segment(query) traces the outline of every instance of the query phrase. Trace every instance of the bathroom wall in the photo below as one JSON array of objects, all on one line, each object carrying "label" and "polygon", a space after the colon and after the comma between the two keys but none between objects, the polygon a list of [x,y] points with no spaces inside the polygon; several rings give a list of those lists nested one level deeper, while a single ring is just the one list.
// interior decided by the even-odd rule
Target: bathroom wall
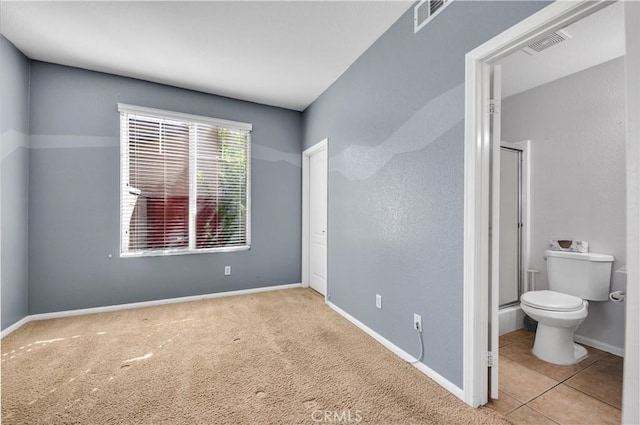
[{"label": "bathroom wall", "polygon": [[[40,62],[33,62],[31,68],[31,110],[29,245],[29,305],[31,314],[203,294],[300,282],[301,230],[301,113],[133,79]],[[249,251],[226,253],[206,253],[163,257],[119,258],[119,123],[118,102],[252,123],[252,245]],[[224,276],[225,265],[232,266],[232,276]]]},{"label": "bathroom wall", "polygon": [[6,39],[0,35],[0,187],[1,225],[0,236],[0,287],[1,309],[0,327],[3,330],[28,315],[28,209],[29,156],[28,152],[29,138],[29,60]]},{"label": "bathroom wall", "polygon": [[[467,52],[545,6],[546,2],[454,1],[416,35],[413,30],[413,8],[409,10],[350,67],[335,83],[304,112],[303,143],[306,148],[327,137],[329,158],[328,207],[328,294],[329,300],[407,352],[417,355],[420,350],[412,321],[414,313],[422,314],[424,345],[423,363],[461,389],[463,374],[463,268],[464,59]],[[375,293],[383,296],[383,309],[375,308]]]},{"label": "bathroom wall", "polygon": [[[531,239],[530,268],[541,271],[536,278],[536,289],[547,288],[546,263],[543,256],[550,239],[572,239],[589,241],[591,252],[611,254],[615,257],[614,270],[626,264],[626,210],[624,68],[624,58],[618,58],[503,100],[502,131],[503,140],[512,142],[530,139]],[[624,347],[625,303],[591,302],[588,317],[576,332],[579,336],[620,348]],[[611,290],[624,289],[626,275],[613,272]]]}]

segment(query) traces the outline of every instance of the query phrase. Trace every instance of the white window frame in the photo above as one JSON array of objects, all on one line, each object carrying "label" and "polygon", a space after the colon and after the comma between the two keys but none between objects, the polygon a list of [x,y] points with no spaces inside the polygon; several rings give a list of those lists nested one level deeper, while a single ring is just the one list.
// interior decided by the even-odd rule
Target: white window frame
[{"label": "white window frame", "polygon": [[189,177],[190,181],[189,190],[189,244],[188,248],[155,249],[146,251],[130,252],[122,252],[122,244],[125,237],[122,222],[124,217],[123,210],[122,193],[124,181],[129,171],[128,164],[124,162],[128,155],[128,135],[123,133],[121,125],[120,132],[120,169],[119,202],[120,246],[119,250],[121,258],[136,258],[141,257],[195,254],[245,251],[250,250],[251,244],[251,132],[253,128],[252,124],[203,116],[133,105],[118,102],[117,108],[121,116],[124,113],[145,116],[153,118],[172,120],[187,123],[190,127],[196,124],[204,124],[248,131],[247,142],[246,213],[246,245],[227,247],[203,248],[198,249],[195,247],[196,217],[194,213],[197,201],[195,196],[196,188],[194,184],[196,177],[195,169],[191,166],[196,155],[192,131],[190,131],[189,144]]}]

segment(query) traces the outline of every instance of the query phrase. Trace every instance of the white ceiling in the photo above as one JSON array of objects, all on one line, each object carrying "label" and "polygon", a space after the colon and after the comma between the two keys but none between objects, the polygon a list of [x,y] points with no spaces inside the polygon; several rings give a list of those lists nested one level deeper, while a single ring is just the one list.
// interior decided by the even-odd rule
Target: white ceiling
[{"label": "white ceiling", "polygon": [[503,68],[502,96],[505,98],[619,57],[625,55],[624,15],[622,2],[617,2],[563,29],[572,37],[564,41],[532,55],[520,50],[499,61]]},{"label": "white ceiling", "polygon": [[65,2],[5,1],[0,1],[0,32],[29,58],[130,77],[302,111],[327,88],[412,5],[413,1],[207,1],[139,2],[106,1],[92,2]]}]

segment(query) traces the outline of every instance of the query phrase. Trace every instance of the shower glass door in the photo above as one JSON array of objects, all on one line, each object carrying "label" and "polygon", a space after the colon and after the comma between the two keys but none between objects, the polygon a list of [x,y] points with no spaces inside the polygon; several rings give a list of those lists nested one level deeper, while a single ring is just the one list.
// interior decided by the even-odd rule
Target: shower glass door
[{"label": "shower glass door", "polygon": [[501,147],[500,162],[500,236],[499,285],[499,304],[501,308],[519,303],[520,296],[522,291],[523,273],[522,248],[522,150]]}]

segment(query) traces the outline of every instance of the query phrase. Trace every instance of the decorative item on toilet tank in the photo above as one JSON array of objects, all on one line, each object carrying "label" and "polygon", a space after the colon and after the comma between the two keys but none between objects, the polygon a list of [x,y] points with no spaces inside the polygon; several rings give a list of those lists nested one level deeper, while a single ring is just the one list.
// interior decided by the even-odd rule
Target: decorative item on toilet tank
[{"label": "decorative item on toilet tank", "polygon": [[564,240],[550,240],[549,250],[559,251],[576,252],[585,253],[589,252],[589,243],[586,241]]}]

